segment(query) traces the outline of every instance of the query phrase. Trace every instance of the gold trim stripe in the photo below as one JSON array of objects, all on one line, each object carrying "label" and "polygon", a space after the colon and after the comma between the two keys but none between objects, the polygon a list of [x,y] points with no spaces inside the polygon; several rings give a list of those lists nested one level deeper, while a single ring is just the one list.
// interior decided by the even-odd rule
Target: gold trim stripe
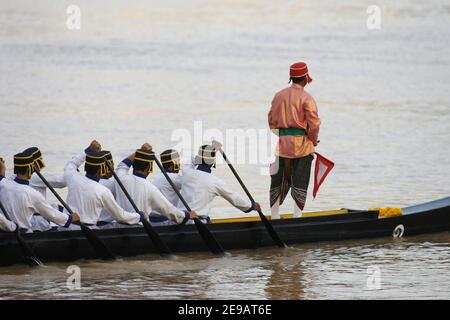
[{"label": "gold trim stripe", "polygon": [[36,150],[35,151],[31,153],[33,155],[41,151],[38,149]]},{"label": "gold trim stripe", "polygon": [[33,157],[32,155],[24,157],[15,156],[14,159],[23,159],[21,160],[25,159],[29,159]]},{"label": "gold trim stripe", "polygon": [[169,153],[164,153],[160,155],[161,157],[165,156],[169,156],[174,154],[178,154],[178,152],[176,151]]},{"label": "gold trim stripe", "polygon": [[210,149],[199,149],[200,151],[205,152],[216,152],[216,150],[212,148]]},{"label": "gold trim stripe", "polygon": [[[239,222],[256,221],[260,221],[260,220],[259,216],[252,216],[250,217],[227,218],[221,219],[212,219],[213,224],[214,223],[228,223]],[[327,211],[311,212],[303,213],[302,217],[300,218],[324,216],[333,215],[344,214],[348,213],[348,210],[333,210],[331,211]],[[282,214],[280,218],[285,219],[293,218],[293,214]],[[271,220],[271,215],[266,215],[267,219]]]},{"label": "gold trim stripe", "polygon": [[162,161],[160,162],[164,164],[167,163],[176,162],[174,161],[179,160],[179,158],[175,158],[173,159]]},{"label": "gold trim stripe", "polygon": [[98,163],[93,163],[86,161],[85,162],[86,164],[94,166],[104,166],[105,164],[104,162]]},{"label": "gold trim stripe", "polygon": [[95,159],[100,159],[105,158],[107,154],[105,154],[101,156],[94,156],[90,154],[86,154],[86,157],[89,157]]},{"label": "gold trim stripe", "polygon": [[144,151],[138,150],[134,153],[139,154],[141,154],[149,156],[154,156],[154,152],[149,151],[151,152],[149,153]]},{"label": "gold trim stripe", "polygon": [[148,159],[144,159],[136,157],[135,156],[134,160],[138,160],[144,162],[151,163],[155,160]]},{"label": "gold trim stripe", "polygon": [[14,166],[19,167],[32,167],[33,165],[33,163],[29,163],[27,164],[14,164]]}]

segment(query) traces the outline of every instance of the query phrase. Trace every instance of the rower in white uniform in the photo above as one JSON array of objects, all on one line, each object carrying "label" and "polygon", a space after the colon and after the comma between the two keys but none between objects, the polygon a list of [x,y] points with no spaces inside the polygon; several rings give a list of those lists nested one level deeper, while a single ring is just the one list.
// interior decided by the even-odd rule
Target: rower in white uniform
[{"label": "rower in white uniform", "polygon": [[[134,225],[139,223],[145,218],[142,212],[138,213],[124,210],[116,201],[111,191],[106,187],[99,183],[102,176],[106,175],[106,155],[109,151],[101,151],[101,146],[98,142],[94,140],[87,149],[74,157],[66,164],[64,172],[68,190],[67,202],[71,209],[79,212],[81,221],[87,225],[91,226],[95,226],[99,220],[100,213],[104,208],[108,211],[116,221],[130,225]],[[84,162],[85,175],[81,174],[78,169]]]},{"label": "rower in white uniform", "polygon": [[[146,143],[134,153],[122,161],[124,163],[129,166],[132,164],[133,168],[132,174],[128,173],[118,172],[118,175],[125,188],[139,209],[143,211],[147,219],[154,209],[167,219],[177,224],[184,224],[190,219],[197,217],[196,212],[186,212],[179,209],[172,204],[147,178],[152,171],[154,158],[155,156],[150,145]],[[134,210],[131,204],[118,184],[116,182],[116,198],[118,203],[124,208],[128,210]],[[153,223],[156,221],[149,220]]]},{"label": "rower in white uniform", "polygon": [[[16,174],[15,180],[4,179],[4,175],[0,175],[0,200],[7,211],[11,220],[17,224],[19,228],[27,232],[32,232],[32,218],[34,213],[38,213],[46,219],[66,228],[70,226],[72,222],[79,222],[79,216],[75,213],[71,216],[59,211],[50,205],[45,199],[42,194],[37,191],[33,188],[29,186],[29,181],[34,171],[34,159],[32,153],[22,153],[14,155],[14,174]],[[0,166],[4,166],[3,162]]]},{"label": "rower in white uniform", "polygon": [[[30,147],[23,151],[26,153],[32,153],[34,161],[34,165],[39,169],[41,173],[53,188],[65,188],[66,184],[64,179],[64,175],[57,175],[46,173],[41,172],[46,166],[43,160],[42,153],[38,147]],[[46,198],[47,187],[35,172],[31,177],[29,185],[38,191]],[[13,179],[16,177],[14,175]]]},{"label": "rower in white uniform", "polygon": [[[35,213],[32,218],[31,222],[33,231],[39,231],[43,232],[52,229],[50,222],[43,217],[38,213]],[[40,149],[37,147],[30,147],[23,151],[26,153],[31,153],[33,156],[34,164],[40,171],[46,167]],[[47,198],[47,187],[44,183],[35,172],[34,172],[29,181],[29,185],[36,190],[42,194],[45,199]],[[44,177],[53,188],[65,188],[66,184],[63,175],[56,175],[40,172]],[[16,175],[13,175],[9,178],[13,180],[16,178]]]},{"label": "rower in white uniform", "polygon": [[231,190],[223,180],[212,174],[211,168],[215,166],[215,157],[218,146],[204,145],[200,147],[198,155],[195,158],[193,165],[189,166],[183,166],[183,172],[181,182],[181,194],[189,205],[191,209],[196,211],[201,216],[205,216],[209,218],[212,202],[215,197],[220,196],[226,200],[231,204],[242,211],[247,213],[253,210],[260,210],[260,205],[257,203],[253,203],[247,198],[245,198]]},{"label": "rower in white uniform", "polygon": [[[181,189],[180,161],[180,155],[176,150],[172,149],[164,150],[160,155],[161,163],[164,168],[178,190],[179,192]],[[179,206],[179,198],[169,182],[161,172],[154,174],[152,182],[164,196],[171,204],[177,207]],[[166,220],[160,213],[155,210],[151,215],[151,221],[155,222],[164,221]]]}]

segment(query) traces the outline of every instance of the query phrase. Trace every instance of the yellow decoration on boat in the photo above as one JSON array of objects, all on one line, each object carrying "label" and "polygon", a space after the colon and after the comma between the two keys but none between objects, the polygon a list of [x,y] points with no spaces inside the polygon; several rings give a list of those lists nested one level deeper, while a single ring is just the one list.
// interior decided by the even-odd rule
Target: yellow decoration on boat
[{"label": "yellow decoration on boat", "polygon": [[402,215],[402,209],[400,208],[394,208],[387,207],[383,208],[371,208],[368,210],[373,211],[379,211],[379,218],[386,218],[400,216]]},{"label": "yellow decoration on boat", "polygon": [[[249,217],[242,217],[232,218],[212,219],[213,224],[214,223],[229,223],[240,222],[259,221],[261,220],[259,216],[253,216]],[[302,218],[307,217],[313,217],[324,216],[340,214],[344,214],[348,213],[348,210],[342,210],[323,211],[315,212],[311,212],[303,213]],[[281,214],[281,219],[286,219],[293,218],[293,214]],[[271,216],[267,214],[267,219],[271,221]]]}]

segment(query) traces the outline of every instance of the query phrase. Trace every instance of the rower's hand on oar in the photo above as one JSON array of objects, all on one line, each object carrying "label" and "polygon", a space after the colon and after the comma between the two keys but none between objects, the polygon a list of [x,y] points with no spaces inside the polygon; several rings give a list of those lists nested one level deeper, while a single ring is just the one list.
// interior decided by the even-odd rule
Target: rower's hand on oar
[{"label": "rower's hand on oar", "polygon": [[18,234],[20,233],[20,229],[18,224],[15,222],[13,222],[15,226],[15,230],[12,232]]},{"label": "rower's hand on oar", "polygon": [[89,147],[92,151],[96,152],[100,152],[101,150],[101,145],[97,140],[93,140],[90,145]]},{"label": "rower's hand on oar", "polygon": [[212,142],[212,146],[217,152],[217,150],[221,150],[222,146],[223,145],[219,142],[215,140],[213,140]]},{"label": "rower's hand on oar", "polygon": [[[148,143],[144,143],[141,147],[140,149],[150,152],[152,151],[152,146]],[[134,152],[127,157],[131,162],[134,162],[135,154],[135,152]]]},{"label": "rower's hand on oar", "polygon": [[255,205],[255,210],[258,211],[258,212],[262,210],[260,204],[256,202]]},{"label": "rower's hand on oar", "polygon": [[198,216],[196,212],[194,211],[190,211],[189,213],[191,221],[192,220],[196,218],[198,218]]},{"label": "rower's hand on oar", "polygon": [[136,213],[140,216],[140,221],[138,222],[143,222],[144,220],[148,220],[148,219],[143,211],[140,211]]},{"label": "rower's hand on oar", "polygon": [[4,158],[0,158],[0,174],[1,176],[5,176],[6,170],[6,165],[3,159]]},{"label": "rower's hand on oar", "polygon": [[74,212],[72,216],[72,222],[80,222],[80,218],[79,214]]},{"label": "rower's hand on oar", "polygon": [[148,143],[144,143],[141,148],[143,150],[148,151],[152,151],[152,145],[151,145]]}]

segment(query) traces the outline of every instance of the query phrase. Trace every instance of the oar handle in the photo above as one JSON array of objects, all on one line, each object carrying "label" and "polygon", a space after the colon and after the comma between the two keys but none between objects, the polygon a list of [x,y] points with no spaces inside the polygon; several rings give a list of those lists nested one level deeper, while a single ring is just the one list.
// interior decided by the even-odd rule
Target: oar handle
[{"label": "oar handle", "polygon": [[109,169],[113,175],[116,181],[119,185],[124,194],[131,204],[134,210],[138,213],[140,212],[140,211],[128,192],[119,178],[114,170],[114,169],[108,161],[105,161],[106,165]]},{"label": "oar handle", "polygon": [[191,209],[188,204],[183,197],[176,186],[175,185],[160,162],[155,155],[155,161],[160,170],[163,174],[175,192],[185,207],[188,212],[191,212]]},{"label": "oar handle", "polygon": [[245,185],[231,163],[228,159],[223,150],[221,148],[219,149],[224,159],[228,165],[234,175],[243,189],[246,194],[252,203],[256,202],[254,200],[254,199]]},{"label": "oar handle", "polygon": [[35,166],[35,172],[44,183],[47,187],[53,194],[58,200],[64,208],[68,211],[70,215],[73,215],[73,212],[66,202],[65,202],[55,190],[46,179]]}]

